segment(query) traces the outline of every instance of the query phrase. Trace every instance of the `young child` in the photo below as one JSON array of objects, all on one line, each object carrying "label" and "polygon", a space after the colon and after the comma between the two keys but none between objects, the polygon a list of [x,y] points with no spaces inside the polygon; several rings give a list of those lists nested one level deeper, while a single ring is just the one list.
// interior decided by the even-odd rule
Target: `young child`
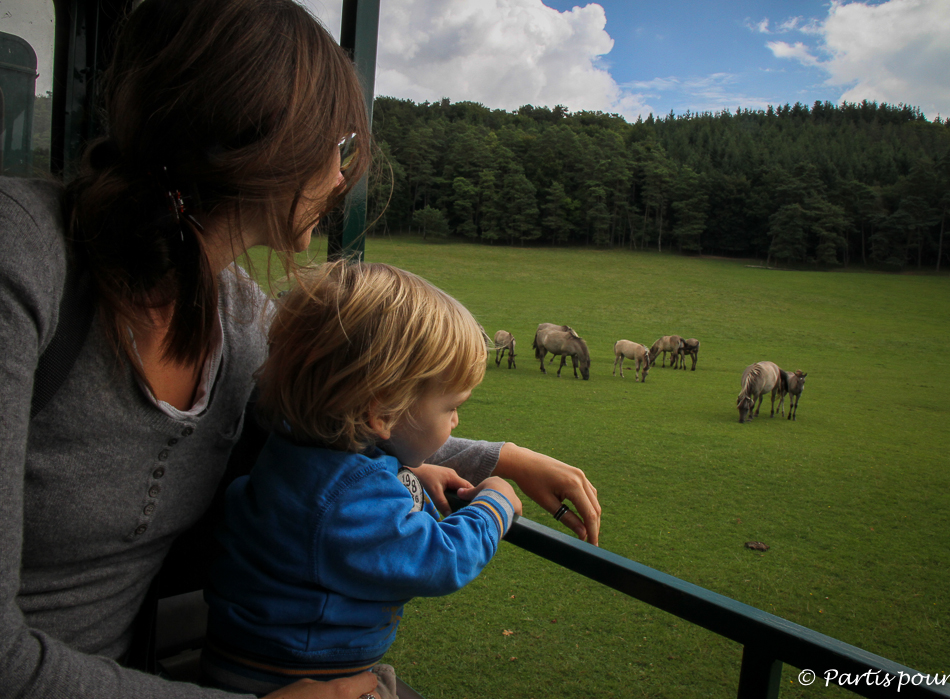
[{"label": "young child", "polygon": [[[375,667],[394,640],[404,603],[413,596],[445,596],[472,581],[492,557],[521,504],[508,482],[492,476],[475,487],[449,469],[422,464],[446,442],[458,421],[457,410],[483,378],[487,353],[484,333],[470,313],[454,299],[417,276],[384,264],[329,263],[309,273],[281,302],[270,329],[270,355],[259,373],[258,409],[273,431],[250,476],[237,479],[227,490],[225,519],[219,538],[225,552],[212,564],[212,582],[205,594],[209,605],[208,643],[201,659],[205,678],[221,688],[262,694],[305,677],[327,680]],[[421,484],[434,495],[451,486],[472,504],[441,520]],[[381,666],[378,694],[385,699],[396,681],[389,666]]]}]

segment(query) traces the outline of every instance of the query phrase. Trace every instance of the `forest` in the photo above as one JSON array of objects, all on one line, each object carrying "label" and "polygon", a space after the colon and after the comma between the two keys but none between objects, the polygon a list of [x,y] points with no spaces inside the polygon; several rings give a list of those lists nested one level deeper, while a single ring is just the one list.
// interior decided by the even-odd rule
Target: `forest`
[{"label": "forest", "polygon": [[382,96],[374,104],[375,161],[369,184],[370,234],[412,232],[425,236],[455,236],[491,244],[613,247],[761,259],[768,265],[825,267],[858,264],[883,269],[940,268],[949,254],[944,241],[950,207],[950,120],[927,120],[917,107],[870,102],[795,104],[761,110],[673,115],[628,123],[620,115],[526,105],[515,111],[494,110],[473,102],[418,103]]}]

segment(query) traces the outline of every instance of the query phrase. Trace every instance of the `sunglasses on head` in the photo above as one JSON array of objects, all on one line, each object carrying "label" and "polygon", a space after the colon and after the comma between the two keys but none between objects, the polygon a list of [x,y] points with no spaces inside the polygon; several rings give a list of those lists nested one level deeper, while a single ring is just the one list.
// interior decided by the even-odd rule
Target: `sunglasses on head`
[{"label": "sunglasses on head", "polygon": [[339,141],[338,145],[340,153],[340,171],[345,174],[347,170],[353,163],[359,152],[359,147],[356,141],[357,133],[350,133]]}]

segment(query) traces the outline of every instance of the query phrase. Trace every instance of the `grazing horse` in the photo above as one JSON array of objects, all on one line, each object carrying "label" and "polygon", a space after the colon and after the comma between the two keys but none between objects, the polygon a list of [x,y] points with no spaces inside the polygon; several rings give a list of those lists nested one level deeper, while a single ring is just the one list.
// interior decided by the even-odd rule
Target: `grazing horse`
[{"label": "grazing horse", "polygon": [[784,402],[786,393],[790,395],[789,402],[788,420],[796,420],[798,403],[805,384],[805,377],[808,375],[797,369],[794,373],[787,373],[786,376],[787,381],[780,399],[779,406],[782,416],[785,417]]},{"label": "grazing horse", "polygon": [[694,338],[683,339],[683,346],[674,358],[674,368],[678,367],[685,370],[685,357],[688,355],[692,357],[692,366],[691,370],[695,371],[698,358],[698,354],[700,341]]},{"label": "grazing horse", "polygon": [[665,366],[666,353],[669,352],[671,356],[671,366],[673,366],[673,362],[682,348],[683,340],[679,335],[671,335],[669,336],[664,336],[655,341],[650,350],[650,360],[651,366],[655,364],[656,357],[662,352],[663,358],[661,366]]},{"label": "grazing horse", "polygon": [[737,399],[737,406],[739,413],[739,423],[745,423],[747,416],[750,421],[754,416],[758,416],[764,394],[770,391],[772,396],[772,405],[771,416],[775,415],[775,393],[782,390],[782,371],[775,363],[764,361],[749,366],[744,370],[741,381],[741,390]]},{"label": "grazing horse", "polygon": [[649,349],[644,345],[626,340],[618,340],[614,346],[615,360],[613,374],[616,375],[618,362],[620,367],[620,374],[622,378],[624,377],[623,368],[623,362],[624,358],[635,360],[635,381],[639,372],[640,376],[640,382],[644,382],[649,370],[650,363],[649,354]]},{"label": "grazing horse", "polygon": [[515,340],[511,334],[504,330],[499,330],[494,337],[494,346],[496,350],[496,366],[500,366],[500,360],[504,357],[506,350],[508,353],[508,369],[516,368],[515,359]]},{"label": "grazing horse", "polygon": [[561,360],[557,375],[559,377],[569,355],[572,359],[575,378],[577,378],[577,370],[580,365],[582,379],[589,380],[590,355],[586,344],[570,326],[543,323],[538,326],[532,346],[535,350],[536,358],[540,360],[540,366],[542,373],[546,373],[544,365],[544,358],[547,352],[561,356]]}]

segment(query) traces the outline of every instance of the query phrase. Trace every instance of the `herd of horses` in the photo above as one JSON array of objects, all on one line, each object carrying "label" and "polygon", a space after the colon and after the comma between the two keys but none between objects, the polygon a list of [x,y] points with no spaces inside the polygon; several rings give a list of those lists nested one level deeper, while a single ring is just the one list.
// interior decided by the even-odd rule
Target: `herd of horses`
[{"label": "herd of horses", "polygon": [[[772,362],[764,361],[748,366],[742,374],[741,389],[737,401],[740,423],[751,421],[754,416],[758,416],[765,394],[771,392],[772,400],[771,417],[776,414],[775,399],[778,393],[781,416],[785,417],[784,397],[789,396],[788,420],[795,420],[799,401],[807,374],[799,370],[792,372],[785,371]],[[615,361],[613,373],[615,377],[619,365],[621,378],[624,378],[623,359],[630,359],[635,365],[635,381],[645,382],[650,368],[655,365],[656,359],[662,355],[661,366],[666,367],[666,354],[670,354],[670,367],[685,369],[686,357],[692,357],[691,371],[696,371],[700,341],[694,338],[685,339],[676,334],[658,338],[649,349],[643,344],[619,339],[614,346]],[[546,373],[544,359],[549,352],[552,356],[549,363],[559,356],[561,360],[557,373],[558,378],[570,356],[576,379],[580,368],[581,379],[588,380],[590,375],[590,355],[586,342],[569,326],[541,322],[538,327],[532,345],[542,373]],[[496,351],[496,366],[500,366],[502,360],[507,353],[509,369],[516,368],[515,338],[504,329],[495,333],[493,346]]]}]

